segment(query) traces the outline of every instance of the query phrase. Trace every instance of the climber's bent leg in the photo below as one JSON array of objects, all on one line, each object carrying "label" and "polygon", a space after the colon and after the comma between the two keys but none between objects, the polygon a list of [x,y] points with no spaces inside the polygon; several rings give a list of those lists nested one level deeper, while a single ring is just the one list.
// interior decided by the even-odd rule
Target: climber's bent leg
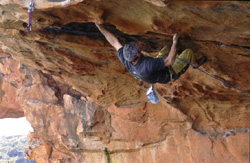
[{"label": "climber's bent leg", "polygon": [[170,46],[169,45],[165,45],[161,50],[156,57],[157,58],[164,58],[165,59],[169,54],[170,50]]},{"label": "climber's bent leg", "polygon": [[[181,74],[185,73],[189,66],[189,64],[178,59],[177,58],[172,66],[172,68],[178,76],[183,75]],[[191,63],[195,62],[195,56],[194,52],[191,49],[187,49],[183,51],[178,58],[180,58],[187,61],[187,62]]]}]

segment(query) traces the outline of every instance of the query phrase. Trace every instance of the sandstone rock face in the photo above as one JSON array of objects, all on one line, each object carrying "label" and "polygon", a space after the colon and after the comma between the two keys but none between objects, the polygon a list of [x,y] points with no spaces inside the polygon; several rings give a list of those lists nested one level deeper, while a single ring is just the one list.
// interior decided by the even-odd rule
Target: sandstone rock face
[{"label": "sandstone rock face", "polygon": [[27,153],[27,157],[40,163],[49,162],[139,162],[143,163],[182,162],[249,162],[250,104],[250,96],[227,86],[199,71],[191,68],[173,84],[155,84],[161,102],[157,106],[147,102],[146,91],[149,85],[136,80],[129,74],[116,57],[115,51],[108,43],[92,22],[105,23],[105,27],[119,38],[123,45],[133,40],[143,42],[143,49],[147,55],[154,56],[166,44],[171,44],[171,33],[180,33],[181,48],[192,48],[198,56],[205,55],[210,59],[201,69],[238,88],[250,92],[249,26],[250,4],[246,2],[221,2],[142,0],[138,1],[124,0],[119,1],[61,0],[34,0],[36,9],[33,14],[32,25],[32,32],[28,34],[25,29],[29,18],[27,10],[30,1],[26,0],[21,1],[5,0],[0,2],[0,118],[25,116],[34,129],[29,138],[31,144]]},{"label": "sandstone rock face", "polygon": [[12,59],[11,60],[9,55],[7,55],[1,54],[1,60],[0,65],[1,77],[0,81],[1,85],[0,95],[0,118],[8,118],[10,117],[15,118],[22,117],[24,116],[22,107],[21,107],[19,102],[17,100],[17,88],[21,86],[22,80],[20,80],[19,75],[18,66],[19,68],[20,64]]}]

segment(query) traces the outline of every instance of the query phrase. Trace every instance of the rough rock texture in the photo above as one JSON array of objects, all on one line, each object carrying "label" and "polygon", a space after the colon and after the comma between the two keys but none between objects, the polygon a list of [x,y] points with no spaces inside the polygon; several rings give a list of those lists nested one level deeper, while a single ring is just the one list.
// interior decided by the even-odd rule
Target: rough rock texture
[{"label": "rough rock texture", "polygon": [[0,82],[1,86],[0,95],[0,118],[7,118],[11,117],[14,118],[23,117],[24,115],[23,110],[20,104],[17,100],[17,88],[22,82],[21,78],[18,78],[19,76],[18,68],[17,68],[20,64],[12,59],[11,60],[9,55],[7,55],[1,54],[0,69],[1,73],[0,74],[1,75]]},{"label": "rough rock texture", "polygon": [[30,135],[31,146],[27,152],[28,159],[32,159],[42,163],[49,162],[155,162],[249,162],[250,102],[250,96],[227,86],[204,74],[191,68],[179,79],[173,84],[156,84],[157,91],[160,97],[160,103],[156,105],[148,103],[145,93],[149,85],[136,80],[129,74],[116,57],[115,50],[111,47],[92,22],[105,23],[106,28],[116,35],[123,44],[133,40],[144,42],[143,49],[148,55],[153,56],[166,44],[171,44],[171,34],[176,32],[180,34],[181,48],[192,48],[198,56],[207,55],[210,60],[201,68],[205,71],[232,85],[250,92],[249,76],[250,60],[249,40],[250,36],[250,4],[246,2],[222,2],[143,0],[134,1],[130,0],[111,1],[97,0],[52,0],[34,1],[36,8],[33,14],[32,31],[29,35],[25,30],[28,20],[27,8],[30,1],[26,0],[19,1],[3,0],[0,4],[0,76],[0,118],[25,116],[35,130]]}]

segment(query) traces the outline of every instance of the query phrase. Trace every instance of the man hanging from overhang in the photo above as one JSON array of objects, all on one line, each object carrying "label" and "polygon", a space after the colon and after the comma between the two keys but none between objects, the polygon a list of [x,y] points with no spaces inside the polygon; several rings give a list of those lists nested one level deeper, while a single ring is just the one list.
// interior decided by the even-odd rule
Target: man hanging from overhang
[{"label": "man hanging from overhang", "polygon": [[[130,73],[137,79],[150,84],[161,83],[165,84],[170,82],[174,82],[176,80],[184,73],[185,73],[188,68],[190,63],[196,67],[200,66],[206,62],[207,58],[208,57],[204,56],[196,60],[194,52],[190,49],[185,50],[179,55],[178,60],[176,60],[177,56],[177,48],[178,38],[179,38],[178,34],[174,34],[173,38],[173,42],[171,48],[167,46],[163,47],[163,48],[159,53],[157,57],[155,58],[148,56],[143,55],[140,48],[139,43],[135,42],[131,42],[127,44],[123,47],[117,38],[110,32],[103,27],[103,25],[96,24],[96,25],[100,31],[105,37],[110,44],[117,50],[117,55],[119,59]],[[154,102],[157,103],[159,102]]]}]

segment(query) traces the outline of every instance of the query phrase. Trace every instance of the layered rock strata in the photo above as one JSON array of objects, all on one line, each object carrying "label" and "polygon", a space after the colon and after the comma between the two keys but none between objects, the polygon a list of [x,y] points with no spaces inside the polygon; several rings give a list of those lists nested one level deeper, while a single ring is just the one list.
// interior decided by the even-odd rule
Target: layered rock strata
[{"label": "layered rock strata", "polygon": [[27,152],[27,157],[41,163],[48,162],[179,162],[249,162],[249,133],[250,129],[249,110],[249,95],[233,89],[221,83],[201,72],[191,68],[179,79],[175,83],[166,85],[156,84],[157,91],[160,97],[160,103],[156,105],[148,103],[145,93],[149,85],[136,80],[129,74],[116,57],[115,50],[111,47],[92,22],[94,21],[105,23],[105,27],[117,36],[123,44],[133,40],[144,42],[143,50],[150,56],[155,56],[160,49],[166,44],[171,44],[171,33],[178,32],[181,36],[181,48],[192,48],[198,56],[207,55],[210,60],[201,68],[216,77],[232,85],[250,92],[249,60],[249,2],[219,2],[151,1],[101,1],[35,1],[36,9],[33,14],[33,28],[31,33],[27,34],[25,30],[28,20],[27,8],[30,1],[15,2],[10,0],[0,1],[0,32],[1,58],[0,69],[1,73],[0,106],[0,118],[25,116],[35,130],[30,135],[31,146]]}]

